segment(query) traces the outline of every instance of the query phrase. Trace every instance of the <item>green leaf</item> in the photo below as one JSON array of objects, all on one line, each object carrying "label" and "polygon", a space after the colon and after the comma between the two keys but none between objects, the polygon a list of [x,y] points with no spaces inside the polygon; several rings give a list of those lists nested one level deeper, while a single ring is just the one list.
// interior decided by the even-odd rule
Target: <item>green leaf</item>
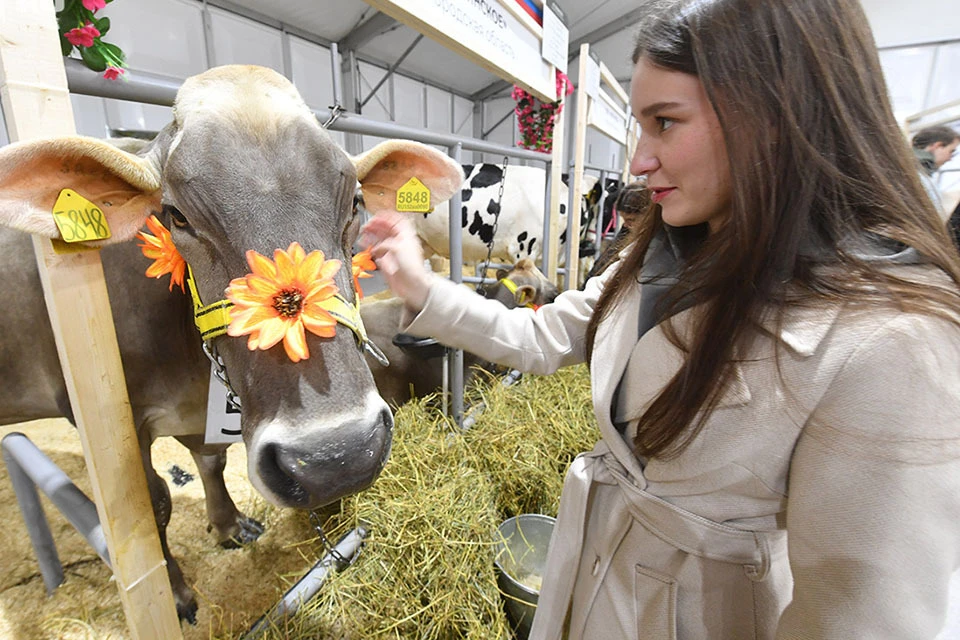
[{"label": "green leaf", "polygon": [[105,42],[101,42],[102,46],[108,51],[109,55],[111,55],[118,61],[122,63],[125,61],[125,55],[123,51],[117,46],[113,44]]},{"label": "green leaf", "polygon": [[105,16],[98,19],[94,20],[94,24],[99,31],[102,37],[108,32],[110,28],[110,19]]},{"label": "green leaf", "polygon": [[61,33],[60,38],[61,50],[63,56],[67,56],[72,52],[73,46]]},{"label": "green leaf", "polygon": [[87,67],[97,72],[101,72],[105,70],[107,66],[107,62],[102,53],[96,49],[88,47],[78,47],[83,61]]}]

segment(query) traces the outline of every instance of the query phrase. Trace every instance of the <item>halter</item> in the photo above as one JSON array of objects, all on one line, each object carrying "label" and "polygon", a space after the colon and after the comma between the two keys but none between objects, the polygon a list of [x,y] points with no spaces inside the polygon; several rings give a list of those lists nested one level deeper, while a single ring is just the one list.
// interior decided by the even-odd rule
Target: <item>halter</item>
[{"label": "halter", "polygon": [[[504,277],[505,278],[501,278],[499,282],[506,288],[515,296],[519,288],[518,285],[508,278]],[[539,308],[539,305],[534,304],[533,301],[523,304],[524,307],[529,308],[535,311]]]},{"label": "halter", "polygon": [[[224,363],[213,343],[213,339],[226,334],[231,321],[230,311],[234,304],[225,299],[206,305],[202,303],[192,270],[188,264],[186,278],[192,300],[194,321],[203,341],[203,350],[214,366],[214,373],[217,378],[227,389],[227,400],[237,411],[241,410],[240,400],[230,384]],[[326,311],[339,323],[351,330],[357,341],[359,349],[368,353],[383,366],[389,366],[389,361],[380,349],[367,336],[359,311],[359,304],[352,304],[339,294],[318,302],[318,306]]]}]

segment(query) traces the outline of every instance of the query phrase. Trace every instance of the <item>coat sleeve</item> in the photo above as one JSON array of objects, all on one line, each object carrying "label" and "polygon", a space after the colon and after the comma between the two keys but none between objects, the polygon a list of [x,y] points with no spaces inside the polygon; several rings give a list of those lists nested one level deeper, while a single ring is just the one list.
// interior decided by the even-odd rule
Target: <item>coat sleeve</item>
[{"label": "coat sleeve", "polygon": [[776,637],[781,640],[806,638],[855,640],[873,638],[934,639],[945,623],[951,574],[960,566],[960,329],[940,319],[901,314],[864,340],[844,363],[804,427],[791,460],[787,517],[790,565],[794,578],[793,600],[782,615]]},{"label": "coat sleeve", "polygon": [[611,268],[601,276],[588,280],[584,291],[573,290],[562,293],[554,302],[541,307],[536,311],[526,308],[508,309],[499,302],[482,298],[466,288],[439,277],[434,278],[424,309],[412,319],[405,314],[401,321],[401,331],[415,335],[434,337],[444,344],[466,350],[490,361],[531,373],[548,374],[562,367],[585,361],[585,338],[586,328],[603,286],[615,269]]}]

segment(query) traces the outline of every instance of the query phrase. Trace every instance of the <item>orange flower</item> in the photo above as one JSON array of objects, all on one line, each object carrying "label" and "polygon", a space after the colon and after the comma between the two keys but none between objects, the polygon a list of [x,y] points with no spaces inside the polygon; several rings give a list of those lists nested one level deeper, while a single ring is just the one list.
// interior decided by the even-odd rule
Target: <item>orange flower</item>
[{"label": "orange flower", "polygon": [[378,269],[370,254],[370,249],[367,249],[353,256],[352,261],[352,272],[354,285],[360,299],[363,299],[363,292],[358,279],[372,277],[372,274],[368,273],[367,270],[372,271]]},{"label": "orange flower", "polygon": [[286,251],[275,249],[273,261],[253,250],[247,251],[246,256],[252,272],[245,277],[233,279],[226,291],[226,296],[235,305],[230,309],[231,322],[226,333],[235,337],[249,334],[248,349],[267,350],[282,340],[287,356],[294,362],[309,358],[304,329],[318,336],[329,338],[335,336],[336,320],[318,304],[339,292],[332,279],[342,264],[339,260],[324,260],[324,254],[318,250],[307,255],[299,243],[293,242]]},{"label": "orange flower", "polygon": [[166,274],[172,274],[169,288],[171,292],[174,285],[179,285],[182,292],[185,292],[184,279],[186,263],[177,250],[172,241],[171,234],[155,216],[151,215],[146,221],[146,225],[154,236],[142,231],[136,236],[144,242],[140,245],[143,255],[155,261],[147,269],[145,273],[148,277],[159,278]]}]

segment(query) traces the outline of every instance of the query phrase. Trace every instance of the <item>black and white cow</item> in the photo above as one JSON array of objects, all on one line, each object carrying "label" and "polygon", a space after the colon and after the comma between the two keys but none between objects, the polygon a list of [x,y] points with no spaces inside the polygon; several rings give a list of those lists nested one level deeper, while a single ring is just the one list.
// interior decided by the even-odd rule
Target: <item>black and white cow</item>
[{"label": "black and white cow", "polygon": [[[463,259],[465,263],[483,262],[487,258],[488,244],[493,240],[492,259],[497,262],[512,264],[524,258],[539,260],[542,254],[546,173],[544,168],[508,165],[505,179],[503,168],[495,164],[464,165],[465,180],[461,189],[461,225],[463,229]],[[430,214],[416,214],[416,226],[427,256],[431,254],[449,257],[449,203],[441,203]],[[581,207],[581,229],[586,232],[595,216],[601,189],[595,176],[584,176]],[[563,183],[560,188],[560,256],[566,256],[566,230],[568,187]],[[498,201],[501,209],[494,235],[494,222]],[[503,190],[502,198],[498,195],[502,184]]]}]

